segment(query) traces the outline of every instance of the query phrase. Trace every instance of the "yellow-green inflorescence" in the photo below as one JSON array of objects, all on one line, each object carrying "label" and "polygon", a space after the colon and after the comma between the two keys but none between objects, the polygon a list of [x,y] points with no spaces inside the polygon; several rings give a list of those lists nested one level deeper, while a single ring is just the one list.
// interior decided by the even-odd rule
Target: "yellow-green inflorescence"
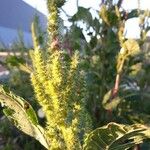
[{"label": "yellow-green inflorescence", "polygon": [[49,47],[47,51],[46,50],[47,57],[43,57],[45,52],[41,50],[36,39],[36,34],[33,26],[32,30],[33,34],[34,44],[34,49],[31,53],[31,56],[33,64],[33,72],[31,75],[31,79],[35,92],[38,101],[41,106],[47,120],[46,128],[46,132],[47,138],[49,142],[49,150],[55,149],[59,150],[73,150],[77,149],[77,150],[82,148],[83,138],[85,137],[86,133],[90,131],[91,125],[90,118],[86,110],[86,91],[85,84],[83,80],[83,74],[80,70],[79,55],[76,51],[72,56],[70,56],[56,46],[51,46],[56,39],[58,35],[57,17],[58,15],[60,5],[54,1],[48,0],[48,7],[50,12],[50,16],[48,19],[49,23],[48,28],[49,35],[51,36],[51,43],[49,43]]},{"label": "yellow-green inflorescence", "polygon": [[59,44],[59,39],[58,41],[59,37],[59,9],[65,2],[65,0],[47,0],[47,4],[49,13],[48,20],[48,32],[51,42],[47,44],[50,44],[49,47],[51,51],[55,50],[59,47],[60,49]]}]

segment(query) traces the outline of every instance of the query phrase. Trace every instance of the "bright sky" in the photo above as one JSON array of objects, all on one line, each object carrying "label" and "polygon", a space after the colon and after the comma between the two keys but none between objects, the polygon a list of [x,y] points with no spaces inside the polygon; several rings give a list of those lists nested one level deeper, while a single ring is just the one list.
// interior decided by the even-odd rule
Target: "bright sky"
[{"label": "bright sky", "polygon": [[[137,4],[138,0],[124,0],[123,3],[123,7],[128,10],[129,9],[130,10],[138,7],[138,2]],[[140,8],[143,9],[150,9],[150,0],[140,0]]]},{"label": "bright sky", "polygon": [[[138,38],[139,36],[139,30],[138,19],[134,18],[135,19],[129,20],[126,23],[127,33],[126,31],[126,36],[132,38]],[[36,8],[36,9],[40,11],[46,15],[48,14],[47,8],[46,5],[46,0],[22,0],[29,4]],[[102,0],[79,0],[79,5],[87,8],[92,7],[94,9],[99,10],[99,5],[101,1]],[[76,5],[76,0],[67,0],[66,4],[63,7],[63,8],[70,16],[76,13],[77,10]],[[123,8],[129,10],[133,9],[138,8],[137,0],[123,0]],[[150,11],[150,0],[140,0],[140,8],[143,9],[149,9]],[[66,19],[64,15],[62,15],[62,16],[64,20]],[[118,0],[113,0],[116,1]]]},{"label": "bright sky", "polygon": [[[47,14],[46,1],[47,0],[22,0],[36,8],[45,14]],[[87,0],[79,0],[79,5],[81,6],[88,7],[86,8],[91,7],[98,10],[99,9],[99,5],[101,1],[101,0],[97,1],[99,0],[91,0],[93,1]],[[64,7],[65,9],[68,13],[73,15],[76,11],[76,0],[67,0],[67,1]],[[137,1],[139,0],[123,0],[123,5],[122,5],[124,9],[130,10],[138,7]],[[140,4],[141,9],[150,9],[150,0],[140,0],[141,1]],[[113,0],[116,1],[118,0]]]}]

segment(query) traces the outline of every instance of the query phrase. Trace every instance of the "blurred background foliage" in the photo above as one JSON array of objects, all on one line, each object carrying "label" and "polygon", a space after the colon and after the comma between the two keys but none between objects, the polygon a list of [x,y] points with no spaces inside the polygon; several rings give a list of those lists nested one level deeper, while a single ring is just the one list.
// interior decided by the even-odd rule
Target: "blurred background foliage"
[{"label": "blurred background foliage", "polygon": [[[150,121],[150,50],[150,46],[149,44],[150,38],[146,36],[150,28],[146,22],[150,15],[149,11],[139,10],[141,9],[135,9],[128,12],[121,7],[122,0],[120,0],[115,4],[108,0],[103,0],[99,11],[95,11],[97,17],[92,16],[90,9],[92,8],[86,8],[78,6],[78,11],[70,18],[68,14],[68,20],[72,25],[68,28],[63,25],[63,22],[60,18],[60,39],[62,48],[71,55],[74,50],[79,50],[81,57],[82,69],[84,73],[88,92],[88,98],[87,107],[93,119],[93,124],[94,128],[101,126],[111,121],[119,123],[128,123],[126,124],[139,123],[149,125]],[[2,83],[7,86],[18,95],[29,100],[32,105],[38,113],[39,108],[33,99],[35,99],[28,72],[30,71],[27,66],[31,66],[31,62],[29,57],[28,52],[24,46],[21,33],[20,34],[20,40],[14,45],[13,49],[17,49],[21,52],[21,56],[8,56],[2,64],[10,71],[9,78]],[[129,19],[138,17],[140,21],[141,35],[140,39],[136,39],[136,40],[140,46],[140,53],[135,56],[131,56],[125,62],[121,76],[119,88],[117,95],[119,99],[115,105],[110,104],[108,109],[104,105],[103,100],[111,89],[113,89],[117,72],[117,57],[123,42],[127,39],[124,35],[125,22]],[[7,150],[23,150],[44,149],[38,142],[15,129],[2,114],[0,111],[0,149]],[[39,27],[38,17],[35,17],[35,21],[37,25],[37,31],[41,47],[44,51],[47,47],[46,43],[47,37],[46,33]],[[150,149],[148,141],[141,145],[141,149]],[[41,122],[43,122],[44,118],[41,118]]]}]

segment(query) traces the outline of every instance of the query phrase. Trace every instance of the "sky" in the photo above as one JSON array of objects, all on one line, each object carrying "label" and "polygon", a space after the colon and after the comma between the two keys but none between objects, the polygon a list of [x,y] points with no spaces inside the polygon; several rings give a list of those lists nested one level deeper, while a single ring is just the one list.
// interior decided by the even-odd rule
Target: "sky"
[{"label": "sky", "polygon": [[[139,22],[137,18],[133,18],[135,19],[129,20],[126,23],[126,37],[129,38],[139,38],[139,27],[138,22]],[[46,5],[46,0],[22,0],[24,1],[43,13],[43,14],[48,15],[48,13]],[[101,0],[79,0],[79,6],[82,6],[87,8],[91,7],[96,10],[99,10],[99,6],[101,2]],[[76,4],[76,0],[67,0],[66,4],[63,7],[64,10],[71,16],[75,14],[77,10]],[[133,9],[138,8],[138,4],[137,1],[139,0],[123,0],[123,2],[122,7],[127,10],[129,10]],[[150,11],[150,0],[140,0],[140,8],[143,9],[149,9]],[[65,16],[65,15],[60,16],[65,20],[68,19]],[[66,22],[66,25],[68,25],[68,22]]]},{"label": "sky", "polygon": [[[46,6],[46,0],[22,0],[36,8],[43,13],[47,15],[48,14]],[[102,0],[79,0],[79,5],[81,6],[88,7],[86,8],[91,7],[95,9],[99,9],[99,5],[101,1]],[[74,14],[76,11],[76,0],[67,0],[67,1],[64,7],[66,11],[70,14]],[[122,5],[124,9],[130,10],[138,7],[137,1],[139,0],[123,0],[123,5]],[[150,9],[150,0],[140,0],[141,1],[140,4],[141,9]]]}]

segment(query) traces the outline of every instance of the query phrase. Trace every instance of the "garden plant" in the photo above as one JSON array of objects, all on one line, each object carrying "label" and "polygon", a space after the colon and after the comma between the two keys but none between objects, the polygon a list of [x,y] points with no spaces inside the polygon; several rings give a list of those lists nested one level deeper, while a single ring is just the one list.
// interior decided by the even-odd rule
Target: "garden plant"
[{"label": "garden plant", "polygon": [[[149,51],[145,50],[144,44],[146,40],[146,35],[150,28],[147,21],[150,15],[149,11],[140,10],[140,7],[127,13],[121,6],[123,1],[119,0],[117,3],[107,0],[102,1],[99,12],[99,16],[94,18],[91,14],[90,9],[78,6],[77,13],[68,19],[72,24],[70,28],[66,29],[62,24],[60,12],[64,11],[62,7],[66,0],[47,0],[47,6],[49,11],[47,31],[47,44],[43,46],[39,37],[39,33],[37,29],[37,25],[34,21],[31,26],[34,49],[29,51],[32,63],[26,66],[22,63],[18,63],[18,67],[26,71],[30,76],[32,86],[34,90],[36,102],[40,106],[45,117],[45,122],[41,124],[29,100],[24,99],[9,90],[9,88],[1,85],[0,90],[0,102],[3,107],[3,112],[14,125],[20,130],[39,141],[46,149],[53,150],[109,150],[120,150],[149,148],[150,129],[149,125],[150,115],[150,103],[149,101],[150,97],[149,76],[150,72]],[[133,17],[138,17],[140,21],[141,34],[139,39],[127,39],[125,35],[125,22]],[[86,33],[91,38],[88,43],[80,25],[84,24]],[[146,144],[142,144],[145,139]]]}]

